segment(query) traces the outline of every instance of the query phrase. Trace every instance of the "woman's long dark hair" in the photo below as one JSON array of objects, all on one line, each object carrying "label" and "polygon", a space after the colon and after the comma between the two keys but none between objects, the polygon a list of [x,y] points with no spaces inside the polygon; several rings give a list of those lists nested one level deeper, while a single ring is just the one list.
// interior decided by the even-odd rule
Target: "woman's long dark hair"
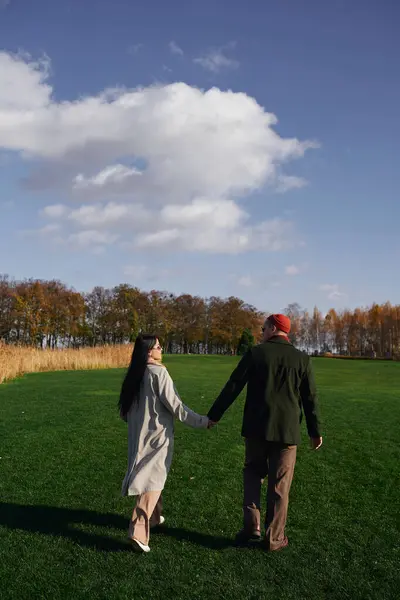
[{"label": "woman's long dark hair", "polygon": [[153,334],[141,334],[136,338],[130,364],[121,388],[120,396],[118,404],[121,416],[125,417],[129,411],[133,403],[138,401],[141,384],[143,379],[147,364],[149,351],[153,349],[156,344],[157,336]]}]

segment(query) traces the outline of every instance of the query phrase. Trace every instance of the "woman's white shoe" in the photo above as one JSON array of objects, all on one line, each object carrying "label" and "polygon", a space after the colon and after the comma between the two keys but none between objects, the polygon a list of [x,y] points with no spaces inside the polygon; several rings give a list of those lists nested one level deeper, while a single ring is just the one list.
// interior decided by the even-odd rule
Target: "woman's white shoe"
[{"label": "woman's white shoe", "polygon": [[158,527],[164,524],[165,522],[165,518],[164,516],[160,516],[160,519],[158,523],[153,525],[150,525],[151,530],[153,528],[154,528]]},{"label": "woman's white shoe", "polygon": [[150,552],[150,548],[149,546],[144,544],[135,538],[130,538],[134,550],[138,552],[142,552],[146,553]]}]

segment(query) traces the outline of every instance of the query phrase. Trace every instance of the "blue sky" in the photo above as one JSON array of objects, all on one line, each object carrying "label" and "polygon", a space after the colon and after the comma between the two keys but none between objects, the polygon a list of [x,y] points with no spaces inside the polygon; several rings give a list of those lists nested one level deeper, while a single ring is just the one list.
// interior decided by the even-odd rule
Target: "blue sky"
[{"label": "blue sky", "polygon": [[[219,2],[99,0],[54,2],[50,0],[0,0],[0,272],[17,277],[58,278],[84,292],[95,285],[111,286],[124,281],[145,289],[163,289],[202,295],[236,295],[266,311],[281,310],[292,301],[310,309],[316,304],[323,310],[398,300],[400,286],[393,274],[400,257],[398,175],[400,124],[399,35],[400,5],[393,1],[256,1],[250,6],[234,0],[228,4]],[[104,100],[99,96],[109,88],[120,88]]]}]

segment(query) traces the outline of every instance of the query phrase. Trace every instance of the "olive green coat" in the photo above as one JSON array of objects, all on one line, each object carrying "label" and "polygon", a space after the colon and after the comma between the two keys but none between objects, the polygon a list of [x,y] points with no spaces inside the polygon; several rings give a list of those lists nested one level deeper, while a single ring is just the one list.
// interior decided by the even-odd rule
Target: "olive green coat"
[{"label": "olive green coat", "polygon": [[243,417],[242,434],[245,438],[259,437],[272,442],[297,445],[300,441],[300,425],[304,411],[309,437],[320,437],[320,425],[317,394],[310,357],[297,349],[283,336],[275,336],[268,341],[254,347],[244,355],[209,412],[208,417],[213,421],[218,421],[247,384],[247,394]]}]

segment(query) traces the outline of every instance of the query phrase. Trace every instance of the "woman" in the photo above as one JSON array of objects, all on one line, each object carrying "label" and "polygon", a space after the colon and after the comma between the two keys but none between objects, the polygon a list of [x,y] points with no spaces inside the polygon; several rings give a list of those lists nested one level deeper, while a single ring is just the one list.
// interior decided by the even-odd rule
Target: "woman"
[{"label": "woman", "polygon": [[129,537],[137,551],[149,552],[149,527],[161,524],[165,521],[161,513],[162,502],[161,495],[172,462],[174,435],[174,418],[192,427],[205,428],[209,426],[209,418],[197,414],[183,404],[166,369],[162,364],[162,350],[158,338],[153,335],[139,335],[135,343],[130,365],[122,386],[119,403],[120,415],[128,424],[128,469],[122,485],[122,496],[133,495],[137,497],[129,528]]}]

